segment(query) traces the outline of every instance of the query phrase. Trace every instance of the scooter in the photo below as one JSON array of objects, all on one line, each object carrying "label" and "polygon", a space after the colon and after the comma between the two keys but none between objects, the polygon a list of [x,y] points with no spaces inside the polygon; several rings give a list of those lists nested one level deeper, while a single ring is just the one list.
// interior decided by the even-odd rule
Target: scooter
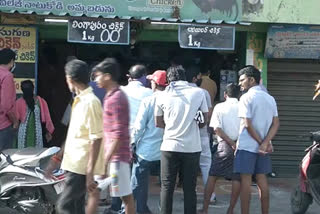
[{"label": "scooter", "polygon": [[316,132],[312,132],[310,137],[313,142],[313,144],[305,150],[307,152],[300,164],[299,182],[292,193],[291,198],[291,208],[293,214],[304,214],[307,210],[310,204],[314,201],[320,205],[320,131]]},{"label": "scooter", "polygon": [[60,147],[50,147],[52,148],[34,149],[36,148],[14,149],[10,149],[0,152],[0,214],[2,209],[7,211],[9,210],[14,213],[43,214],[50,214],[54,212],[54,206],[59,194],[63,191],[65,178],[63,170],[56,170],[51,178],[47,178],[44,171],[51,157],[59,151]]}]

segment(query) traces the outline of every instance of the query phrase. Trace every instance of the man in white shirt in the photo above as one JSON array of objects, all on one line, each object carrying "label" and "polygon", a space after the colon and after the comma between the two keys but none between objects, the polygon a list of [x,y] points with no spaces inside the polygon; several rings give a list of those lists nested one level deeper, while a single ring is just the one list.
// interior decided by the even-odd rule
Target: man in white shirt
[{"label": "man in white shirt", "polygon": [[124,91],[128,98],[129,104],[130,118],[129,129],[130,133],[133,127],[140,105],[141,102],[144,98],[152,95],[152,90],[143,86],[143,84],[138,80],[141,79],[145,74],[146,76],[146,67],[143,65],[138,64],[133,66],[129,69],[129,81],[128,85],[121,87],[122,91]]},{"label": "man in white shirt", "polygon": [[[202,149],[200,157],[200,168],[202,176],[203,184],[205,186],[207,182],[211,165],[211,157],[210,142],[208,130],[208,126],[206,124],[206,126],[200,129],[200,133],[201,145]],[[201,77],[200,69],[197,69],[199,68],[195,66],[191,66],[187,68],[186,74],[186,78],[189,83],[189,85],[195,87],[199,87],[201,82],[202,81],[199,81]],[[211,100],[209,92],[205,89],[201,88],[205,95],[206,101],[208,108],[209,114],[212,113],[212,107]],[[211,202],[215,200],[215,195],[214,192],[211,198]]]},{"label": "man in white shirt", "polygon": [[[184,199],[184,214],[196,214],[196,182],[201,150],[201,145],[199,128],[206,125],[208,109],[203,91],[201,89],[191,86],[186,82],[185,71],[182,66],[173,66],[167,69],[167,78],[169,85],[157,99],[155,110],[156,122],[156,126],[164,129],[164,135],[161,147],[161,214],[171,214],[172,210],[173,194],[178,170],[181,168],[184,175],[183,181]],[[204,114],[204,121],[198,125],[195,118],[199,110]]]},{"label": "man in white shirt", "polygon": [[206,185],[204,198],[203,207],[200,213],[207,214],[211,195],[214,190],[216,182],[219,177],[223,177],[227,179],[233,179],[233,168],[234,152],[236,148],[236,140],[238,139],[240,123],[240,118],[238,118],[238,107],[239,87],[232,83],[226,86],[226,90],[224,94],[226,101],[222,103],[216,105],[213,111],[210,123],[210,127],[214,127],[214,130],[218,137],[218,142],[219,142],[217,150],[214,154],[208,180]]},{"label": "man in white shirt", "polygon": [[272,150],[272,146],[271,141],[277,132],[279,125],[277,106],[274,98],[262,90],[259,85],[260,79],[260,71],[253,66],[247,66],[239,71],[239,83],[242,91],[248,91],[241,98],[239,104],[239,116],[241,119],[237,151],[235,156],[234,165],[234,173],[240,173],[241,179],[241,191],[240,195],[241,201],[241,214],[249,214],[252,174],[256,175],[257,184],[260,190],[261,209],[263,214],[269,214],[269,192],[268,183],[266,175],[271,172],[271,160],[269,154]]}]

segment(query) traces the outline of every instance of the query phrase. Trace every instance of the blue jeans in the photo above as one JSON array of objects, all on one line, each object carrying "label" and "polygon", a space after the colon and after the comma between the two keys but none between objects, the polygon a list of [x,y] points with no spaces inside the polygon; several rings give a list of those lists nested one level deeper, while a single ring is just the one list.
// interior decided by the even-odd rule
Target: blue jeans
[{"label": "blue jeans", "polygon": [[136,209],[138,213],[149,213],[150,211],[147,204],[148,196],[149,177],[151,169],[151,168],[156,166],[161,161],[147,161],[139,157],[138,156],[137,161],[137,162],[133,164],[132,169],[131,185],[134,197],[136,201]]},{"label": "blue jeans", "polygon": [[121,210],[122,200],[121,201],[120,197],[112,197],[111,208],[111,210],[116,211],[117,211],[117,212]]},{"label": "blue jeans", "polygon": [[2,151],[6,149],[9,149],[13,147],[13,143],[15,135],[15,132],[12,125],[10,125],[10,126],[1,130],[0,131],[0,151]]}]

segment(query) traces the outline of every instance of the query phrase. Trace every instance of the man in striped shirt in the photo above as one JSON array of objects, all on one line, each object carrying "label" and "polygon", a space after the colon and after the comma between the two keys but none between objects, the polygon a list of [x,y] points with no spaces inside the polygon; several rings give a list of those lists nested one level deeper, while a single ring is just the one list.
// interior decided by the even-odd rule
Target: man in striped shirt
[{"label": "man in striped shirt", "polygon": [[130,182],[130,163],[131,155],[129,147],[130,140],[129,133],[129,106],[127,97],[123,91],[119,87],[117,82],[120,71],[118,62],[112,58],[107,58],[96,66],[94,69],[95,75],[95,80],[100,88],[105,88],[107,92],[104,101],[104,111],[103,118],[105,146],[105,161],[106,167],[109,163],[109,175],[115,178],[112,182],[110,190],[112,197],[121,197],[121,198],[125,205],[125,210],[126,214],[135,213],[134,202]]}]

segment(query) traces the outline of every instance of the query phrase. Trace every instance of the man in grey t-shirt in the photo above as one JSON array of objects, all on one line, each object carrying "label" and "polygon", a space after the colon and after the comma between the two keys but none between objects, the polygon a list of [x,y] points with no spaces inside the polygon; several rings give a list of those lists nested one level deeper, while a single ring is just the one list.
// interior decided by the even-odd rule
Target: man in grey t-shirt
[{"label": "man in grey t-shirt", "polygon": [[[164,128],[164,135],[161,147],[161,214],[172,214],[172,209],[173,195],[178,169],[181,168],[184,175],[183,181],[184,199],[184,214],[196,214],[196,181],[200,155],[201,151],[200,128],[206,125],[208,109],[203,91],[201,89],[191,86],[186,82],[185,71],[182,66],[174,66],[167,69],[167,78],[169,85],[157,99],[155,110],[156,122],[156,126],[160,128]],[[204,116],[204,122],[198,125],[195,119],[198,111],[202,112]]]}]

